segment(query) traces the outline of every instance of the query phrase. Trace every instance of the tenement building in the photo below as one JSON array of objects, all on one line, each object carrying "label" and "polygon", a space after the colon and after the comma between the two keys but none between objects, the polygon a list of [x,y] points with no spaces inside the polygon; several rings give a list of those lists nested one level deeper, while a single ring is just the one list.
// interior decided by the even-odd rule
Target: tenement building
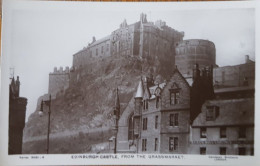
[{"label": "tenement building", "polygon": [[25,125],[25,119],[26,111],[27,99],[23,97],[20,97],[19,92],[20,94],[20,83],[19,78],[17,75],[17,79],[12,78],[11,82],[9,86],[9,135],[8,150],[8,154],[22,154],[23,131],[23,129]]},{"label": "tenement building", "polygon": [[209,154],[232,155],[254,155],[254,98],[240,98],[238,99],[212,100],[205,102],[202,107],[202,112],[197,116],[192,125],[190,145],[190,150],[188,151],[192,154]]}]

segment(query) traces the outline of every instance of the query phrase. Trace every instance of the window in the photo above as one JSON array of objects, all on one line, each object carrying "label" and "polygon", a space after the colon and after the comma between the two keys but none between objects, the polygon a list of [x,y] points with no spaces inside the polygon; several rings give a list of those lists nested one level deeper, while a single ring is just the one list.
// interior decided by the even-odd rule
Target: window
[{"label": "window", "polygon": [[216,119],[218,117],[219,113],[219,107],[217,106],[207,106],[206,117],[206,121],[212,121]]},{"label": "window", "polygon": [[158,127],[158,116],[159,115],[155,116],[155,129],[159,128]]},{"label": "window", "polygon": [[156,108],[160,107],[159,106],[159,96],[156,96]]},{"label": "window", "polygon": [[253,157],[254,153],[254,149],[253,146],[250,150],[250,155],[252,155]]},{"label": "window", "polygon": [[178,113],[173,113],[175,114],[170,114],[170,126],[178,126]]},{"label": "window", "polygon": [[239,138],[246,138],[246,128],[244,127],[239,127]]},{"label": "window", "polygon": [[226,138],[226,127],[221,127],[220,130],[220,138]]},{"label": "window", "polygon": [[178,150],[178,137],[169,137],[169,151],[174,151]]},{"label": "window", "polygon": [[220,147],[220,153],[218,154],[222,155],[226,155],[226,147]]},{"label": "window", "polygon": [[239,148],[238,149],[238,154],[241,155],[246,155],[246,148],[245,147],[241,147]]},{"label": "window", "polygon": [[98,56],[98,47],[96,50],[96,56]]},{"label": "window", "polygon": [[158,138],[155,138],[155,140],[154,151],[157,151],[158,149]]},{"label": "window", "polygon": [[207,136],[206,127],[205,129],[204,127],[200,129],[200,138],[206,138]]},{"label": "window", "polygon": [[128,140],[133,140],[134,130],[133,125],[134,127],[134,122],[133,115],[135,114],[132,113],[128,120]]},{"label": "window", "polygon": [[147,130],[147,126],[148,120],[147,118],[143,118],[143,130]]},{"label": "window", "polygon": [[142,151],[146,151],[147,150],[146,146],[147,148],[147,139],[142,139]]},{"label": "window", "polygon": [[103,45],[101,48],[101,52],[103,55]]},{"label": "window", "polygon": [[179,104],[179,92],[171,92],[170,95],[170,104],[172,105]]},{"label": "window", "polygon": [[200,153],[201,155],[205,155],[206,153],[206,147],[201,147],[200,149]]},{"label": "window", "polygon": [[144,110],[148,109],[148,100],[144,100],[143,103],[143,108]]},{"label": "window", "polygon": [[107,52],[109,49],[109,44],[107,44]]}]

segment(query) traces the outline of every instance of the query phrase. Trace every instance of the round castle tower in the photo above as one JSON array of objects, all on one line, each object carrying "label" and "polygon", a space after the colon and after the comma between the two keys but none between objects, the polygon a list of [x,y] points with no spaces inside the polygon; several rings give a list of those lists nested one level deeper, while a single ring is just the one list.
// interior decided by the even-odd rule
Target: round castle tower
[{"label": "round castle tower", "polygon": [[184,40],[178,43],[177,44],[175,51],[176,51],[175,62],[175,63],[178,67],[179,71],[186,77],[188,77],[192,75],[193,66],[196,64],[199,64],[201,68],[205,68],[204,67],[213,65],[213,67],[217,66],[216,63],[216,55],[215,44],[212,42],[207,40],[197,39],[192,39],[188,40]]}]

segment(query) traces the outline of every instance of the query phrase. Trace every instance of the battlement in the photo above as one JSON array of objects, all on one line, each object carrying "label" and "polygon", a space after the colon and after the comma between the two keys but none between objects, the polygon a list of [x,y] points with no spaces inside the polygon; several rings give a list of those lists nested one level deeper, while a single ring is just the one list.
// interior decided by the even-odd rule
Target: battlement
[{"label": "battlement", "polygon": [[66,67],[63,71],[63,67],[60,67],[58,71],[57,67],[54,67],[53,73],[52,71],[50,74],[69,74],[70,70],[68,66],[66,66]]}]

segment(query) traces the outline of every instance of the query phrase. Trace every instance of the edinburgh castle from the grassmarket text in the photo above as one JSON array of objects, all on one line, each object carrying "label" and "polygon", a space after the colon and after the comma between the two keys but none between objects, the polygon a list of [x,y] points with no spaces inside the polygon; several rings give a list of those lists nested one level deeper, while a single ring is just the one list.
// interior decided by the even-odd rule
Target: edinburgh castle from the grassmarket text
[{"label": "edinburgh castle from the grassmarket text", "polygon": [[219,67],[216,63],[216,50],[214,41],[199,39],[193,39],[183,40],[185,34],[170,27],[163,21],[149,22],[146,15],[142,13],[139,21],[129,25],[125,19],[118,28],[103,38],[97,40],[93,37],[92,42],[73,55],[73,62],[71,67],[56,69],[49,74],[49,93],[39,97],[36,111],[31,115],[24,131],[23,153],[43,153],[40,149],[44,149],[46,131],[41,130],[41,125],[46,125],[46,119],[40,118],[37,114],[42,100],[46,100],[50,94],[52,98],[52,112],[50,124],[50,153],[145,153],[168,154],[195,154],[234,155],[254,155],[254,118],[255,62],[249,59],[249,55],[245,55],[245,62],[239,65]]}]

